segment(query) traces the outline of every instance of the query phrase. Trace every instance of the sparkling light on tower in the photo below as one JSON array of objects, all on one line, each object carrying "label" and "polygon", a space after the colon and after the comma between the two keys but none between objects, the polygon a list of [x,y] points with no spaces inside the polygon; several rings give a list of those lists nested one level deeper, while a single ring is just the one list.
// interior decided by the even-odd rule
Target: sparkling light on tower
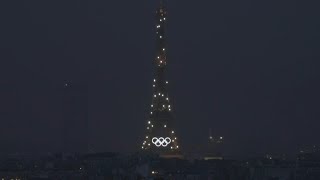
[{"label": "sparkling light on tower", "polygon": [[141,147],[142,150],[149,151],[165,156],[176,156],[180,154],[178,139],[175,132],[173,128],[173,120],[172,107],[168,93],[167,87],[169,82],[166,79],[167,55],[165,37],[165,27],[167,19],[167,12],[163,1],[161,1],[160,6],[156,12],[156,54],[154,62],[155,71],[153,83],[153,91],[152,102],[149,117],[146,124],[146,135]]}]

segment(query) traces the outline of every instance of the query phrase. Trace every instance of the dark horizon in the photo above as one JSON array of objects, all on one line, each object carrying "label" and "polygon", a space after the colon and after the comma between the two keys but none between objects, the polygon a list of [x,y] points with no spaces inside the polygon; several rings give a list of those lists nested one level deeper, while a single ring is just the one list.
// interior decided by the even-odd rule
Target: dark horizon
[{"label": "dark horizon", "polygon": [[[208,139],[210,127],[215,136],[225,136],[224,149],[226,155],[237,156],[249,156],[254,154],[277,153],[294,154],[306,146],[319,145],[320,132],[318,128],[320,124],[319,104],[320,100],[319,41],[320,19],[319,3],[293,1],[259,2],[249,0],[243,1],[212,1],[198,2],[187,0],[185,1],[168,1],[168,25],[167,29],[169,88],[176,120],[176,128],[182,149],[186,152],[201,151]],[[0,33],[0,84],[0,141],[2,145],[0,153],[23,152],[57,152],[61,149],[62,123],[61,98],[65,82],[87,82],[89,87],[88,99],[89,147],[96,152],[110,151],[119,152],[131,152],[138,151],[144,136],[145,124],[152,96],[153,67],[152,62],[155,55],[155,11],[158,4],[154,1],[119,1],[115,2],[82,0],[75,2],[32,2],[28,1],[12,2],[1,2],[0,7],[1,26]]]}]

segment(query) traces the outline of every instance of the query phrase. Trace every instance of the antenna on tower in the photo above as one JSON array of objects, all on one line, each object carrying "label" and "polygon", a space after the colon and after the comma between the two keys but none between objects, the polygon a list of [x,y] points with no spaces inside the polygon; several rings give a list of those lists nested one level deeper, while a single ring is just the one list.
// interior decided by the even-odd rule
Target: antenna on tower
[{"label": "antenna on tower", "polygon": [[165,4],[165,0],[160,0],[160,7],[163,8],[164,8]]}]

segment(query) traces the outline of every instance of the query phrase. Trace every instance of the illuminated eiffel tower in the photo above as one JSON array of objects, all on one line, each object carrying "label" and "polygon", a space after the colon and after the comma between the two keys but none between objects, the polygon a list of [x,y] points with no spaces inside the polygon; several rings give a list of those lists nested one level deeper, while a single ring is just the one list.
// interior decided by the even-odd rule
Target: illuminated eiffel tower
[{"label": "illuminated eiffel tower", "polygon": [[153,92],[151,108],[148,120],[147,119],[146,135],[142,145],[142,150],[143,150],[159,154],[160,156],[167,157],[180,157],[180,148],[178,143],[178,139],[174,130],[173,125],[173,120],[172,107],[168,93],[167,87],[169,82],[166,79],[167,55],[165,30],[167,18],[167,13],[164,2],[165,1],[161,0],[160,6],[156,12],[156,56],[154,60],[154,65],[155,71],[153,83]]}]

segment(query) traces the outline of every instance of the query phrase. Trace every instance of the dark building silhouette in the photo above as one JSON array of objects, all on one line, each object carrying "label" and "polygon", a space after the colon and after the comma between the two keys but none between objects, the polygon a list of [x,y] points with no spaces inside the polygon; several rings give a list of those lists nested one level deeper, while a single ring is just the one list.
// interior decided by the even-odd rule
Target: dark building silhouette
[{"label": "dark building silhouette", "polygon": [[168,157],[175,157],[180,156],[180,148],[178,143],[178,139],[175,132],[173,122],[172,105],[168,93],[168,82],[166,78],[167,63],[168,63],[167,59],[166,38],[165,29],[167,18],[167,13],[164,2],[165,1],[161,0],[160,5],[156,12],[156,56],[154,60],[154,65],[155,71],[153,83],[153,91],[151,108],[148,120],[147,119],[146,135],[142,145],[142,150],[146,150]]},{"label": "dark building silhouette", "polygon": [[223,158],[222,148],[224,140],[224,137],[222,136],[214,136],[212,133],[212,129],[209,129],[208,145],[207,152],[206,156],[205,157],[206,160],[210,160],[217,159],[222,160]]},{"label": "dark building silhouette", "polygon": [[62,145],[62,152],[69,153],[86,153],[88,149],[88,87],[86,82],[65,82],[63,89],[63,98],[62,102],[63,120]]}]

